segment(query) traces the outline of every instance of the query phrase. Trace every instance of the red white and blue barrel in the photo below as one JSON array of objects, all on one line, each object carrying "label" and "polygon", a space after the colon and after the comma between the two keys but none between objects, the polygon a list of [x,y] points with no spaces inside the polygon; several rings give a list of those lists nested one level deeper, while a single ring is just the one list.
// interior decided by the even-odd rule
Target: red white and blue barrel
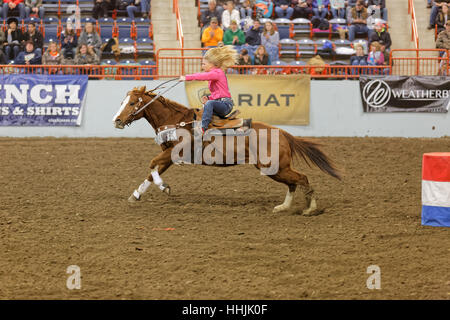
[{"label": "red white and blue barrel", "polygon": [[422,172],[422,225],[450,227],[450,152],[444,153],[427,153],[423,155]]}]

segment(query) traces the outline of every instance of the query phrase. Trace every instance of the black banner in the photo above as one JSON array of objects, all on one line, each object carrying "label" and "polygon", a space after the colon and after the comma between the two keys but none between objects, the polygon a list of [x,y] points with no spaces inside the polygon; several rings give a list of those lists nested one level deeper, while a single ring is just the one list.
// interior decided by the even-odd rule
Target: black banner
[{"label": "black banner", "polygon": [[417,112],[440,113],[447,113],[450,105],[450,77],[436,76],[360,76],[360,89],[363,108],[364,112]]}]

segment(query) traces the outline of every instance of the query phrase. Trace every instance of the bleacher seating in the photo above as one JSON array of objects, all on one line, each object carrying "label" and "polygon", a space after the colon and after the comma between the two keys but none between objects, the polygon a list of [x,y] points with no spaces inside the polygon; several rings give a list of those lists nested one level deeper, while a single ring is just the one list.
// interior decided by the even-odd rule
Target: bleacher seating
[{"label": "bleacher seating", "polygon": [[[142,59],[145,61],[150,61],[154,54],[153,49],[152,32],[151,21],[147,18],[136,18],[134,22],[128,17],[126,11],[111,10],[108,18],[100,18],[97,20],[92,17],[93,0],[45,0],[44,4],[46,11],[46,15],[42,22],[39,18],[33,17],[20,22],[19,25],[24,32],[26,29],[26,24],[30,22],[35,22],[37,27],[44,37],[44,51],[51,40],[60,44],[61,38],[61,33],[66,27],[68,20],[75,13],[77,1],[78,2],[81,14],[80,18],[81,28],[88,22],[93,23],[95,29],[100,35],[104,44],[113,37],[119,37],[119,46],[122,48],[129,47],[134,47],[136,51],[131,54],[123,54],[121,58],[131,58],[135,60]],[[105,52],[104,57],[107,64],[111,64],[114,56]],[[7,30],[6,21],[0,20],[3,30]],[[79,36],[83,29],[78,29],[77,33]]]}]

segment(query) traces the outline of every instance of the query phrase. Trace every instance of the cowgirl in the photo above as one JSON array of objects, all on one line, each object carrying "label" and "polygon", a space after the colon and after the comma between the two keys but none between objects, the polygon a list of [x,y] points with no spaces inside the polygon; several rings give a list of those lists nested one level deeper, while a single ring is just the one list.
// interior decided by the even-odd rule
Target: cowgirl
[{"label": "cowgirl", "polygon": [[231,112],[234,104],[230,94],[227,79],[225,72],[226,69],[236,64],[238,59],[238,52],[231,46],[219,46],[208,50],[204,56],[202,62],[202,69],[206,72],[180,76],[180,81],[190,81],[192,80],[207,81],[211,94],[207,99],[205,96],[202,100],[204,107],[202,118],[202,132],[204,133],[208,128],[208,126],[212,119],[213,113],[223,117]]}]

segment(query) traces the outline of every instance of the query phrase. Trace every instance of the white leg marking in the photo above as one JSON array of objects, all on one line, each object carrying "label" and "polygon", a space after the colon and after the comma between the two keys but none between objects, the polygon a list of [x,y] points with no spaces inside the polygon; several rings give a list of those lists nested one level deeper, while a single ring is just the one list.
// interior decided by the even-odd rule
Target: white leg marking
[{"label": "white leg marking", "polygon": [[139,187],[137,190],[141,195],[145,193],[148,189],[150,187],[151,183],[150,181],[146,179]]},{"label": "white leg marking", "polygon": [[275,207],[273,211],[274,212],[278,212],[286,210],[290,208],[291,207],[295,192],[290,192],[289,189],[286,195],[284,203]]},{"label": "white leg marking", "polygon": [[159,186],[162,185],[163,182],[160,176],[159,175],[158,170],[158,166],[156,166],[154,170],[151,171],[151,174],[153,178],[153,182],[157,185]]},{"label": "white leg marking", "polygon": [[151,182],[146,179],[138,188],[136,191],[135,189],[133,193],[130,197],[129,200],[130,202],[134,202],[138,200],[140,200],[141,196],[147,191],[151,184]]},{"label": "white leg marking", "polygon": [[306,209],[303,211],[303,215],[309,215],[314,212],[317,208],[317,204],[315,198],[312,198],[311,200],[310,207]]},{"label": "white leg marking", "polygon": [[156,166],[154,170],[152,170],[151,174],[153,178],[153,182],[158,186],[160,190],[167,193],[168,194],[170,194],[170,189],[167,185],[163,183],[163,181],[159,175],[158,170],[158,166]]}]

